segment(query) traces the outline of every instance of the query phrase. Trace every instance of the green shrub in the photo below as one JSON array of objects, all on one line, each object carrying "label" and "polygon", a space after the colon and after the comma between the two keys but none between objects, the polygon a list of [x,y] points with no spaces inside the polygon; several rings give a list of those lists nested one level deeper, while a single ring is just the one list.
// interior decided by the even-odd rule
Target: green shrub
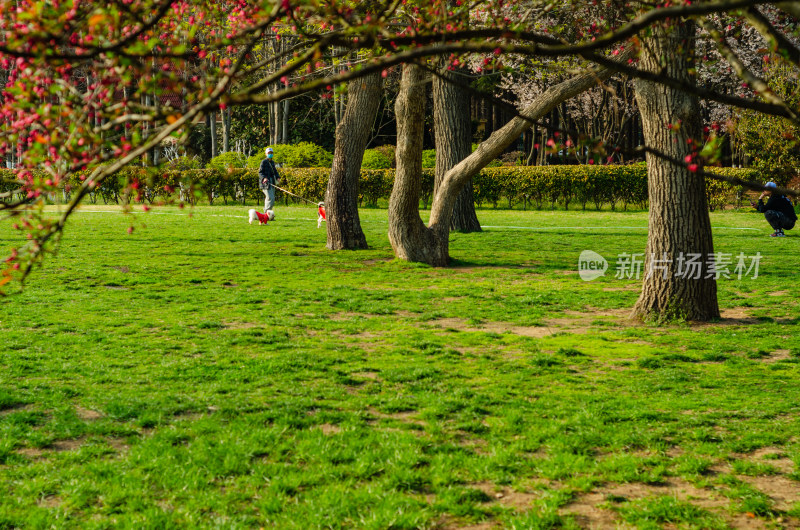
[{"label": "green shrub", "polygon": [[422,168],[435,168],[436,158],[436,154],[434,149],[430,149],[422,151]]},{"label": "green shrub", "polygon": [[361,169],[391,169],[394,161],[392,157],[388,156],[384,151],[380,151],[376,149],[367,149],[364,153]]},{"label": "green shrub", "polygon": [[183,171],[197,169],[202,169],[202,161],[197,157],[182,156],[175,159],[171,160],[164,164],[165,169],[176,171]]},{"label": "green shrub", "polygon": [[[487,204],[497,207],[503,198],[511,208],[518,203],[537,208],[562,206],[567,208],[579,206],[585,210],[588,204],[598,209],[606,205],[625,208],[632,204],[645,209],[648,200],[646,168],[643,163],[621,166],[512,166],[485,168],[473,178],[476,205]],[[257,167],[237,168],[226,166],[214,169],[195,169],[183,171],[129,166],[103,181],[90,195],[90,201],[118,202],[127,200],[123,193],[130,182],[139,182],[139,189],[146,189],[145,200],[153,201],[165,199],[181,190],[190,197],[205,196],[211,202],[218,197],[227,203],[229,199],[237,201],[259,200]],[[328,167],[301,168],[283,167],[279,169],[282,181],[281,187],[313,202],[323,200],[330,172]],[[394,182],[394,170],[362,168],[359,184],[359,202],[376,206],[381,199],[388,199]],[[743,191],[740,186],[709,179],[707,186],[710,209],[739,199]],[[420,198],[424,208],[428,208],[434,188],[434,169],[425,167],[422,172]],[[709,168],[713,172],[746,180],[758,180],[758,172],[749,169]],[[14,170],[0,170],[0,187],[7,191],[18,188]],[[92,170],[74,172],[64,184],[73,188],[81,185]],[[47,178],[43,172],[34,172],[34,178]],[[278,199],[290,200],[279,192]]]},{"label": "green shrub", "polygon": [[[309,142],[301,142],[293,145],[287,144],[282,144],[272,145],[274,155],[273,159],[281,168],[292,168],[331,167],[333,158],[333,155],[320,146]],[[265,158],[264,149],[260,149],[256,154],[248,158],[246,162],[246,167],[251,168],[258,168],[262,160]]]},{"label": "green shrub", "polygon": [[373,150],[381,153],[391,161],[391,166],[392,168],[396,167],[396,151],[395,146],[388,144],[382,146],[376,147]]},{"label": "green shrub", "polygon": [[[206,166],[207,169],[226,170],[230,168],[244,168],[247,160],[243,154],[236,152],[225,152],[211,159]],[[187,168],[190,169],[199,169],[197,168]]]}]

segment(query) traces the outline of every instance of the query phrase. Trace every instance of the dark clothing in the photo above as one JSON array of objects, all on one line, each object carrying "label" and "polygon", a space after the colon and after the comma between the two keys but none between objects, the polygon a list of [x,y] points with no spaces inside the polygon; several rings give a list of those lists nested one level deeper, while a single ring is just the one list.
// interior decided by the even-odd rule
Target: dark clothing
[{"label": "dark clothing", "polygon": [[775,230],[782,229],[790,230],[794,227],[797,220],[797,216],[790,200],[783,196],[773,193],[765,205],[760,198],[756,208],[758,211],[764,213],[766,219]]},{"label": "dark clothing", "polygon": [[766,219],[774,230],[783,230],[781,229],[790,230],[795,226],[795,221],[790,219],[781,212],[774,210],[769,210],[764,213]]},{"label": "dark clothing", "polygon": [[274,160],[267,158],[262,161],[259,168],[259,189],[264,190],[268,190],[278,183],[280,178]]}]

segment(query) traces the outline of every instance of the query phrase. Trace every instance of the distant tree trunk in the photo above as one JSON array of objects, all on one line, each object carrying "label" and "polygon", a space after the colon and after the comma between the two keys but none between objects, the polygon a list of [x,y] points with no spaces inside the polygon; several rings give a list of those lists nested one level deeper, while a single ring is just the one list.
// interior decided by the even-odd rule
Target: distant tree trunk
[{"label": "distant tree trunk", "polygon": [[218,155],[217,128],[216,112],[209,112],[210,125],[211,145],[211,157],[213,158]]},{"label": "distant tree trunk", "polygon": [[[447,79],[456,79],[456,74],[446,70],[440,76],[433,77],[433,94],[434,124],[436,151],[436,161],[434,187],[434,194],[447,171],[469,155],[471,151],[471,135],[470,102],[469,94],[462,88]],[[472,178],[465,185],[455,202],[450,229],[462,232],[478,232],[482,230],[475,211]],[[442,59],[442,64],[445,68],[449,61]]]},{"label": "distant tree trunk", "polygon": [[[715,279],[705,277],[709,269],[707,263],[713,256],[713,244],[703,176],[697,173],[647,153],[649,208],[649,228],[645,259],[645,271],[653,271],[644,278],[641,294],[633,310],[633,316],[641,318],[707,320],[720,317]],[[645,144],[677,160],[684,160],[702,140],[699,102],[697,97],[653,82],[637,80],[635,84],[637,100],[643,123]],[[660,72],[688,83],[695,83],[695,78],[689,71],[695,68],[694,51],[695,26],[693,22],[681,21],[666,29],[655,24],[652,36],[643,40],[643,49],[640,60],[641,67],[652,72]],[[697,255],[701,264],[698,278],[684,277],[678,267],[682,259]]]},{"label": "distant tree trunk", "polygon": [[282,137],[283,143],[289,143],[289,123],[290,103],[290,99],[285,99],[283,102],[282,129],[283,127]]},{"label": "distant tree trunk", "polygon": [[330,177],[326,191],[325,204],[327,220],[327,248],[334,250],[367,248],[367,241],[360,225],[358,209],[358,184],[363,155],[369,140],[382,95],[382,78],[379,72],[351,81],[348,85],[348,104],[336,129],[334,157]]},{"label": "distant tree trunk", "polygon": [[405,64],[403,68],[400,90],[395,103],[395,113],[397,124],[396,166],[395,179],[388,208],[389,239],[396,256],[407,261],[422,262],[437,266],[446,266],[449,260],[448,249],[449,221],[435,232],[426,227],[419,216],[419,203],[421,187],[422,156],[425,110],[425,75],[417,65]]},{"label": "distant tree trunk", "polygon": [[[267,110],[269,134],[269,145],[276,145],[277,135],[277,128],[275,124],[275,113],[274,109],[277,104],[276,102],[267,103]],[[271,92],[274,90],[270,87],[269,92]]]},{"label": "distant tree trunk", "polygon": [[223,152],[230,152],[230,139],[231,117],[231,108],[229,107],[222,111],[223,125]]}]

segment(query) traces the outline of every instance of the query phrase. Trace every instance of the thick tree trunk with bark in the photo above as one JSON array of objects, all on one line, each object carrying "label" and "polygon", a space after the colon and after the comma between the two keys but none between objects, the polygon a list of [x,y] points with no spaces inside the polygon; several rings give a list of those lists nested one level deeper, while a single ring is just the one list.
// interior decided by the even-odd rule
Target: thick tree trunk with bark
[{"label": "thick tree trunk with bark", "polygon": [[[419,215],[418,207],[420,192],[422,139],[424,119],[424,77],[417,67],[405,65],[400,90],[395,107],[397,125],[396,176],[389,207],[389,238],[396,256],[401,259],[439,266],[447,266],[449,259],[449,234],[455,203],[462,189],[468,181],[531,126],[531,120],[539,120],[560,103],[592,87],[613,75],[614,69],[590,68],[583,73],[550,88],[520,113],[528,119],[517,117],[495,132],[472,153],[447,172],[437,188],[432,205],[429,227],[426,228]],[[625,61],[632,55],[627,51],[619,60]]]},{"label": "thick tree trunk with bark", "polygon": [[[645,276],[641,294],[633,310],[633,316],[639,318],[706,320],[720,317],[715,278],[706,278],[709,270],[708,261],[713,258],[713,244],[705,190],[704,177],[686,168],[648,153],[649,230],[645,258]],[[637,80],[635,85],[637,102],[642,116],[645,144],[677,161],[693,153],[693,146],[702,145],[701,114],[697,97],[652,82]],[[695,82],[688,69],[694,68],[694,49],[695,27],[693,22],[678,22],[670,29],[654,26],[653,36],[643,40],[641,67],[652,72],[661,72],[685,82]],[[700,262],[699,270],[688,267],[686,261],[692,258]]]},{"label": "thick tree trunk with bark", "polygon": [[425,226],[419,215],[419,204],[421,185],[423,136],[425,111],[425,75],[417,65],[405,64],[403,70],[400,90],[395,105],[395,112],[397,123],[397,135],[395,180],[389,204],[388,216],[389,226],[389,239],[395,254],[398,258],[410,261],[427,263],[434,266],[446,266],[448,262],[448,248],[449,222],[444,226],[444,230],[432,231]]},{"label": "thick tree trunk with bark", "polygon": [[[433,98],[436,159],[434,193],[447,172],[458,163],[471,153],[471,137],[470,100],[467,91],[447,79],[455,79],[456,74],[445,70],[441,75],[433,77]],[[455,203],[450,226],[452,230],[463,232],[477,232],[482,230],[474,206],[474,193],[471,178],[459,194]],[[442,64],[446,65],[450,62],[443,59]]]},{"label": "thick tree trunk with bark", "polygon": [[358,181],[363,157],[382,96],[382,80],[380,72],[349,82],[348,89],[347,107],[341,120],[336,129],[334,156],[331,173],[326,191],[325,204],[327,219],[327,248],[334,250],[367,248],[367,241],[361,228],[358,210]]}]

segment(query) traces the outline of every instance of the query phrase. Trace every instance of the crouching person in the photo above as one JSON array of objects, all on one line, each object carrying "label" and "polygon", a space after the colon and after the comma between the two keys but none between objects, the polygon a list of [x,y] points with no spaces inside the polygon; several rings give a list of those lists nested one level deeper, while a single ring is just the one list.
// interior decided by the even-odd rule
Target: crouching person
[{"label": "crouching person", "polygon": [[[765,187],[774,191],[764,190],[759,197],[758,203],[753,205],[758,211],[764,213],[765,218],[774,230],[770,237],[785,237],[784,230],[791,230],[795,225],[797,218],[792,202],[785,196],[780,194],[775,191],[776,185],[774,182],[768,182]],[[766,194],[769,197],[766,203],[762,202]]]}]

